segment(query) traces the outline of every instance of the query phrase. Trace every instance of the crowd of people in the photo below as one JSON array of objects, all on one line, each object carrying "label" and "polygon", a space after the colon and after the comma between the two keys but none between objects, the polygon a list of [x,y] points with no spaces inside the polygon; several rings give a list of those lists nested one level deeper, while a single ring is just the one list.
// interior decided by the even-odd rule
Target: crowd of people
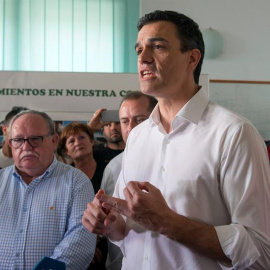
[{"label": "crowd of people", "polygon": [[[12,110],[1,124],[5,140],[0,153],[0,198],[1,207],[0,222],[1,236],[0,269],[32,269],[45,256],[65,263],[67,269],[119,270],[209,269],[269,269],[270,263],[270,167],[265,143],[257,131],[248,120],[210,101],[205,91],[198,83],[204,55],[204,42],[197,23],[185,15],[172,11],[156,11],[145,15],[138,22],[138,37],[135,47],[138,57],[138,70],[141,91],[133,91],[124,96],[119,106],[119,121],[102,122],[102,113],[105,109],[98,109],[88,123],[72,122],[58,131],[54,122],[46,113],[26,108]],[[94,133],[102,129],[107,143],[102,146],[95,144]]]},{"label": "crowd of people", "polygon": [[[60,163],[67,163],[64,168],[73,167],[83,172],[87,177],[92,185],[94,194],[98,192],[100,188],[104,188],[108,194],[112,195],[115,183],[121,168],[121,158],[129,132],[136,126],[148,118],[157,102],[155,98],[144,94],[139,91],[133,91],[126,95],[121,102],[119,112],[120,121],[102,123],[101,118],[103,109],[98,110],[87,124],[80,122],[72,122],[58,131],[57,124],[45,113],[25,108],[18,110],[13,110],[6,115],[3,127],[5,138],[3,149],[9,149],[9,156],[4,158],[2,162],[2,168],[10,167],[4,171],[9,175],[13,164],[19,169],[20,180],[30,186],[33,180],[37,183],[36,177],[42,178],[45,173],[50,170],[52,160],[54,165]],[[114,270],[121,269],[123,256],[120,248],[112,243],[105,237],[97,235],[96,242],[86,237],[85,241],[91,241],[84,247],[88,249],[88,265],[82,256],[80,265],[76,260],[72,262],[63,259],[64,254],[59,254],[63,251],[59,249],[60,242],[53,247],[58,249],[57,256],[52,253],[51,257],[59,260],[63,260],[69,269]],[[31,260],[27,258],[28,262],[19,262],[12,265],[26,268],[31,265],[48,252],[44,246]],[[106,140],[106,145],[95,144],[94,132],[99,131],[102,129]],[[22,118],[22,132],[19,128],[19,135],[11,135],[14,127],[18,129],[13,123],[18,118]],[[23,156],[18,157],[24,161],[17,164],[17,156],[11,153],[14,147],[23,151]],[[43,198],[44,203],[47,203],[47,197],[55,185],[46,190],[46,196],[41,190],[38,196]],[[65,211],[72,211],[72,206],[58,213],[65,216],[64,222],[70,222]],[[46,137],[52,137],[53,146],[50,150],[45,143]],[[43,157],[36,152],[36,144],[40,149],[40,153],[46,149],[50,154]],[[45,221],[37,220],[35,226],[29,227],[32,233],[37,230],[36,226]],[[50,182],[63,173],[63,168],[50,178]],[[19,210],[13,217],[13,226],[21,214]],[[12,261],[11,257],[3,262],[3,266],[11,265]],[[83,198],[86,207],[87,202],[92,201],[90,190],[88,199]],[[36,246],[34,245],[27,251],[30,256]],[[21,201],[15,201],[16,206],[25,200],[21,194]],[[55,191],[53,196],[63,196],[59,191]],[[67,192],[63,185],[60,185],[61,192]],[[47,225],[43,224],[45,235],[48,230]],[[35,166],[41,166],[40,170],[32,171]],[[41,161],[29,162],[33,157]],[[70,255],[74,256],[76,253],[70,248]],[[37,123],[44,128],[44,133],[42,127],[38,132]],[[26,233],[23,241],[29,241]],[[16,231],[15,227],[10,227],[10,231]],[[29,209],[32,216],[37,215]],[[120,160],[117,166],[115,162],[116,159]],[[8,127],[12,127],[8,136]],[[58,238],[58,242],[67,240]],[[71,191],[67,196],[74,196]],[[78,226],[74,219],[73,226]],[[80,231],[78,230],[74,235],[79,235]],[[63,234],[63,226],[59,232]],[[43,126],[41,117],[45,120]],[[44,245],[54,245],[49,242]],[[75,262],[79,267],[74,268]],[[25,127],[29,125],[29,132]],[[7,175],[3,171],[3,178]],[[9,162],[3,163],[8,158]],[[30,136],[26,140],[24,136]],[[78,190],[76,196],[80,196]],[[24,224],[18,224],[23,228]],[[57,236],[57,230],[53,233]],[[93,244],[96,249],[93,251]],[[71,178],[71,182],[76,180]],[[57,223],[57,218],[53,219]],[[6,180],[10,181],[8,176]]]}]

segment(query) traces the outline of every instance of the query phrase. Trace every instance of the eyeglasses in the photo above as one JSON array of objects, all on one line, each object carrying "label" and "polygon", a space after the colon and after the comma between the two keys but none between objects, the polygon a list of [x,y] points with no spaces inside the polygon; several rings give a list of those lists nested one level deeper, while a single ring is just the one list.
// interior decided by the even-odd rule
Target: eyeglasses
[{"label": "eyeglasses", "polygon": [[52,135],[50,134],[46,134],[48,135],[38,136],[33,136],[25,139],[23,138],[17,138],[9,139],[9,141],[12,147],[16,149],[18,149],[22,147],[26,141],[27,141],[32,148],[36,148],[41,146],[45,137],[48,137]]}]

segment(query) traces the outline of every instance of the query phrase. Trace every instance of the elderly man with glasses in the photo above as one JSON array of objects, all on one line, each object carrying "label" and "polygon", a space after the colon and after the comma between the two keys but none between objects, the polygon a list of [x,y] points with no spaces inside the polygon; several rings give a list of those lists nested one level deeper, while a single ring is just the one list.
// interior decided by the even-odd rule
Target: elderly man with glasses
[{"label": "elderly man with glasses", "polygon": [[9,142],[14,160],[14,165],[0,170],[0,204],[1,208],[0,217],[0,228],[1,232],[0,239],[0,269],[31,269],[45,256],[65,263],[68,269],[86,269],[94,254],[96,239],[95,235],[85,230],[81,222],[83,213],[88,201],[92,201],[94,196],[92,184],[86,176],[79,170],[57,161],[54,154],[59,138],[55,131],[54,122],[47,114],[36,111],[23,111],[15,116],[10,123],[10,131]]}]

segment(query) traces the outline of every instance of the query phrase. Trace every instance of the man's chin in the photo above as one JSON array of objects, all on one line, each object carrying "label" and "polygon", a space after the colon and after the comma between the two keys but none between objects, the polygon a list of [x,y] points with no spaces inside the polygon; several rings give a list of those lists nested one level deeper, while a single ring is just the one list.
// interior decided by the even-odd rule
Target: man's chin
[{"label": "man's chin", "polygon": [[40,164],[36,162],[21,162],[18,164],[19,165],[15,167],[19,168],[17,169],[23,172],[35,170],[38,168],[39,168],[39,166]]},{"label": "man's chin", "polygon": [[29,169],[33,169],[38,167],[39,163],[37,158],[33,159],[34,158],[29,159],[31,158],[26,158],[25,160],[25,158],[21,160],[19,166],[20,168]]},{"label": "man's chin", "polygon": [[109,142],[112,143],[119,143],[123,141],[123,139],[119,137],[115,138],[111,138]]},{"label": "man's chin", "polygon": [[155,90],[151,87],[142,87],[141,85],[141,92],[144,94],[152,96],[155,96]]}]

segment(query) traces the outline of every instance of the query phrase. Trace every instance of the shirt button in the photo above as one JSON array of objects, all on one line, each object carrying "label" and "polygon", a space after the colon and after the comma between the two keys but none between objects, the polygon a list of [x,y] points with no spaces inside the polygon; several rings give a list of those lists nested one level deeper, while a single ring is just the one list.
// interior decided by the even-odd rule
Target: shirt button
[{"label": "shirt button", "polygon": [[165,172],[165,168],[163,167],[161,167],[161,172]]},{"label": "shirt button", "polygon": [[147,262],[148,260],[148,256],[146,254],[145,259]]},{"label": "shirt button", "polygon": [[167,139],[166,144],[170,144],[170,141],[168,140]]},{"label": "shirt button", "polygon": [[22,230],[21,228],[20,233],[23,233],[23,229]]},{"label": "shirt button", "polygon": [[16,253],[16,257],[19,257],[20,255],[20,253]]},{"label": "shirt button", "polygon": [[24,212],[27,212],[27,208],[25,206],[23,209]]}]

